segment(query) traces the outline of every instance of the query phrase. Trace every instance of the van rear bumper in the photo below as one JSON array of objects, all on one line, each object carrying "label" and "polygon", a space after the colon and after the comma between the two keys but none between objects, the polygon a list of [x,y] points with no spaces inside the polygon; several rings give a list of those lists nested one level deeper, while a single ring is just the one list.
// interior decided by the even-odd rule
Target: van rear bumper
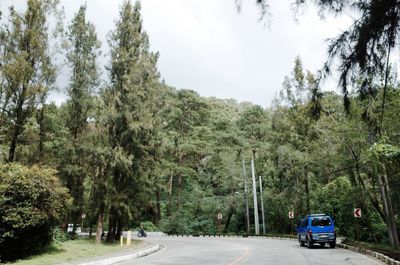
[{"label": "van rear bumper", "polygon": [[336,235],[333,233],[320,233],[316,234],[313,234],[311,239],[313,242],[320,243],[326,243],[335,242],[336,240]]}]

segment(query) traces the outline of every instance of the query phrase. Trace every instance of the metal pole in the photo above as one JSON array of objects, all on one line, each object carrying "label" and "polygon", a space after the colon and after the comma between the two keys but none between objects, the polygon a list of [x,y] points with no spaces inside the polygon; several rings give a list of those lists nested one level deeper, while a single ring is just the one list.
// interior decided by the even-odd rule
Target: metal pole
[{"label": "metal pole", "polygon": [[357,239],[357,243],[359,243],[359,224],[357,216],[356,219],[356,227]]},{"label": "metal pole", "polygon": [[291,224],[291,234],[294,234],[293,227],[293,220],[294,219],[290,218]]},{"label": "metal pole", "polygon": [[245,197],[246,216],[246,225],[247,233],[251,232],[250,231],[250,223],[249,214],[248,197],[247,185],[246,176],[245,163],[244,159],[242,160],[243,164],[243,177],[244,181]]},{"label": "metal pole", "polygon": [[252,178],[253,184],[253,192],[254,206],[254,210],[255,228],[255,234],[258,235],[259,235],[259,222],[258,209],[257,198],[256,181],[255,177],[254,162],[252,158],[251,161]]},{"label": "metal pole", "polygon": [[266,234],[265,221],[264,207],[263,200],[263,192],[261,176],[259,176],[260,190],[260,199],[261,203],[262,217],[263,230],[263,234]]}]

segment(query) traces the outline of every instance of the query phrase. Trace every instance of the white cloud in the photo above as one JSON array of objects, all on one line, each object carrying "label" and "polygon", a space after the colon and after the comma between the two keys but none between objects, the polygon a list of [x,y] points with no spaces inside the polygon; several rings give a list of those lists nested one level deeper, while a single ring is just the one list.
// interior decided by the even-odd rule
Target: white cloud
[{"label": "white cloud", "polygon": [[[326,57],[327,39],[335,36],[352,22],[349,18],[328,18],[324,21],[320,20],[314,8],[309,6],[305,15],[301,16],[298,23],[293,19],[289,1],[271,1],[270,27],[265,27],[258,21],[259,10],[253,1],[243,1],[242,13],[238,14],[233,0],[142,0],[142,12],[145,30],[149,33],[152,51],[160,51],[159,68],[162,76],[169,84],[178,88],[188,88],[198,91],[201,96],[213,96],[221,98],[233,98],[239,101],[248,101],[265,106],[270,103],[272,99],[280,89],[284,76],[289,75],[293,67],[294,58],[300,54],[305,68],[315,71],[321,67]],[[107,49],[106,35],[113,29],[122,0],[61,0],[65,7],[67,18],[70,20],[81,4],[87,2],[87,18],[94,23],[105,50]],[[0,7],[3,10],[12,3],[20,7],[22,0],[2,0]],[[334,87],[333,81],[326,83],[329,88]],[[60,100],[57,93],[52,99]]]}]

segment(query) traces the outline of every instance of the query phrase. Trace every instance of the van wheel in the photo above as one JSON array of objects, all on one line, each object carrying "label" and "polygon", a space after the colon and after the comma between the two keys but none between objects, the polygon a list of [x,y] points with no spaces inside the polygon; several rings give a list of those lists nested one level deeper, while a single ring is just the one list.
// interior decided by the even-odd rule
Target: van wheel
[{"label": "van wheel", "polygon": [[307,246],[309,249],[313,248],[313,242],[307,238]]},{"label": "van wheel", "polygon": [[329,243],[330,248],[335,248],[336,244],[336,242],[333,242]]}]

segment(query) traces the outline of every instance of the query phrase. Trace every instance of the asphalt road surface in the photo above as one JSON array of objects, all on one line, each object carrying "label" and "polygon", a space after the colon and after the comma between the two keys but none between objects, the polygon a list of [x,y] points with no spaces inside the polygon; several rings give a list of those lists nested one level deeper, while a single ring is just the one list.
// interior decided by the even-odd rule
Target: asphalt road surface
[{"label": "asphalt road surface", "polygon": [[310,249],[306,247],[300,247],[296,240],[278,240],[264,239],[242,238],[214,238],[157,237],[145,239],[160,244],[164,247],[159,251],[149,256],[121,264],[127,265],[130,264],[168,265],[191,264],[226,264],[230,265],[245,264],[298,265],[371,265],[384,264],[371,257],[340,248],[331,249],[327,246]]}]

